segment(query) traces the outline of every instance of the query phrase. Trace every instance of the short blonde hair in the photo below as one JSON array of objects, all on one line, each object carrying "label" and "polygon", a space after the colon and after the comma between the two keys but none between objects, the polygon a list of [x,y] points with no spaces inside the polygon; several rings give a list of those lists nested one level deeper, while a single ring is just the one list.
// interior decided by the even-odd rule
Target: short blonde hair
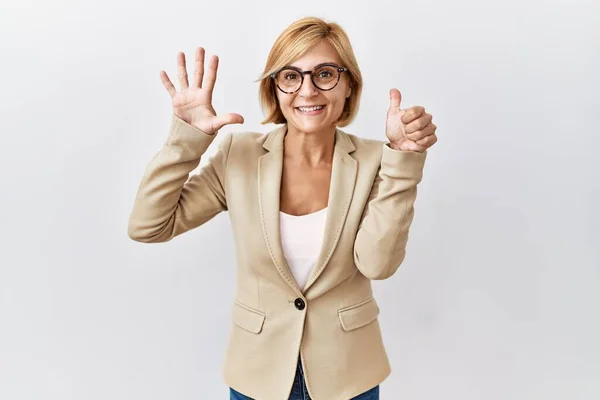
[{"label": "short blonde hair", "polygon": [[362,91],[362,76],[347,34],[337,23],[328,22],[320,18],[312,17],[307,17],[295,21],[284,30],[276,40],[268,56],[264,70],[259,79],[259,101],[266,117],[262,124],[272,123],[281,124],[287,122],[279,106],[274,82],[270,75],[299,58],[311,48],[323,41],[327,42],[333,47],[343,64],[342,66],[348,68],[348,73],[351,95],[346,100],[342,114],[336,122],[337,126],[343,127],[348,125],[356,116],[359,106],[360,98]]}]

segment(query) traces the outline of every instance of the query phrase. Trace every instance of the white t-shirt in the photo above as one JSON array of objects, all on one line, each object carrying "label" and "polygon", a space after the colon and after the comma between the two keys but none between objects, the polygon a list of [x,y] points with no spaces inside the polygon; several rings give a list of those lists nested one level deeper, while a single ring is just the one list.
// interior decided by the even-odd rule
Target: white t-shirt
[{"label": "white t-shirt", "polygon": [[311,214],[299,216],[294,216],[280,211],[280,228],[283,253],[289,267],[301,290],[303,289],[307,282],[311,272],[314,267],[322,246],[325,225],[327,213],[327,207]]}]

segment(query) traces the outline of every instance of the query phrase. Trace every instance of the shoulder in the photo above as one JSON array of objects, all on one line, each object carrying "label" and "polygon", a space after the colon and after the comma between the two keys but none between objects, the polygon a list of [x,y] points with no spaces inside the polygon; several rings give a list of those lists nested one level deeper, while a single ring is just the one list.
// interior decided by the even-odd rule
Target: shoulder
[{"label": "shoulder", "polygon": [[384,146],[386,142],[382,140],[362,137],[352,133],[347,132],[343,130],[337,129],[353,144],[354,148],[353,154],[355,157],[380,158],[383,150],[383,146]]},{"label": "shoulder", "polygon": [[372,148],[384,146],[383,145],[385,142],[382,140],[375,139],[362,137],[355,134],[349,133],[345,133],[350,139],[357,148],[360,147]]},{"label": "shoulder", "polygon": [[258,150],[262,149],[264,142],[267,140],[269,133],[252,132],[248,131],[242,132],[231,132],[226,134],[227,137],[223,139],[225,141],[230,140],[230,151],[237,149],[244,149],[244,151],[251,151],[255,149]]},{"label": "shoulder", "polygon": [[236,143],[253,144],[261,145],[266,139],[269,133],[252,132],[248,131],[246,132],[237,132],[229,133],[232,135],[233,139]]},{"label": "shoulder", "polygon": [[255,163],[257,159],[267,152],[262,146],[268,137],[268,133],[264,133],[248,131],[231,131],[223,134],[220,145],[224,151],[230,167],[236,166],[240,166],[244,168]]}]

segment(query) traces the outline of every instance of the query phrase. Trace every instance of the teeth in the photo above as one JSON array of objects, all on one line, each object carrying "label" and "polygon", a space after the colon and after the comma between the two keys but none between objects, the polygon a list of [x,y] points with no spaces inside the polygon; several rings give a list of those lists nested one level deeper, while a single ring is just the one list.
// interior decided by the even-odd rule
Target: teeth
[{"label": "teeth", "polygon": [[307,112],[319,110],[323,108],[323,106],[315,106],[311,107],[299,107],[299,109],[303,112]]}]

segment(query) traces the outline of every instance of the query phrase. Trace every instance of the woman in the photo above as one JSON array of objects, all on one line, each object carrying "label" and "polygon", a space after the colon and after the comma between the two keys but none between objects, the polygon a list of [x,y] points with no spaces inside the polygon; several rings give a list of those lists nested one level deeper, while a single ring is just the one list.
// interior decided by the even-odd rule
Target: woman
[{"label": "woman", "polygon": [[416,185],[420,182],[427,149],[437,141],[432,116],[421,107],[400,108],[400,92],[392,88],[385,127],[386,141],[361,138],[340,130],[356,116],[363,82],[348,37],[339,25],[314,18],[304,18],[290,25],[275,42],[260,81],[260,100],[268,115],[264,122],[281,125],[267,134],[247,132],[224,135],[213,158],[196,174],[191,174],[223,125],[244,123],[241,114],[217,115],[210,102],[217,74],[218,57],[212,56],[204,73],[204,48],[197,48],[191,86],[188,81],[184,54],[178,53],[179,93],[163,70],[160,77],[172,98],[173,118],[167,141],[148,166],[138,190],[128,228],[129,237],[140,242],[163,242],[205,223],[222,211],[229,211],[237,252],[237,286],[232,312],[232,325],[223,373],[232,399],[282,400],[287,399],[339,400],[344,399],[379,399],[379,384],[391,373],[378,322],[379,308],[372,294],[371,280],[389,278],[403,262],[416,193]]}]

